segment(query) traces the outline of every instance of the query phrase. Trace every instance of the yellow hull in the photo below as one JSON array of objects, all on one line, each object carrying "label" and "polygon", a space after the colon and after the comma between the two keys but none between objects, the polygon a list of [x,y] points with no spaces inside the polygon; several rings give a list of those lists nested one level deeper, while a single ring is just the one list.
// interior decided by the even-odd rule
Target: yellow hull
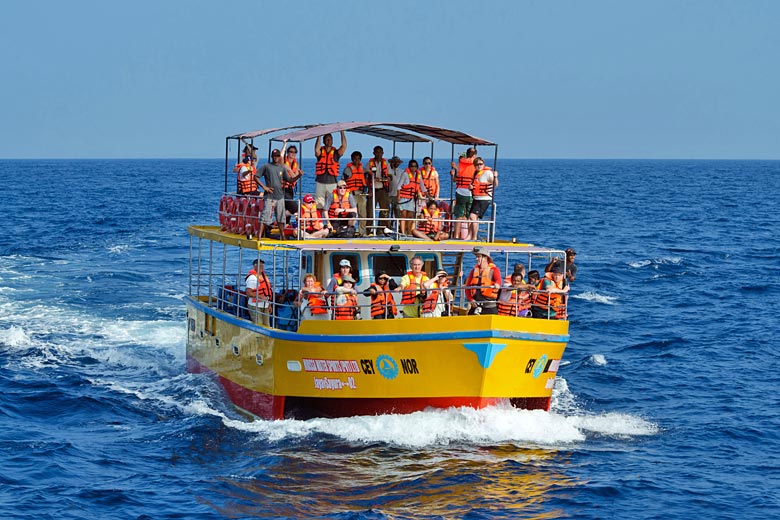
[{"label": "yellow hull", "polygon": [[508,399],[518,406],[548,409],[554,379],[568,339],[568,322],[491,315],[385,320],[331,321],[303,321],[295,333],[256,325],[205,305],[196,299],[187,298],[188,327],[187,356],[190,371],[215,371],[238,407],[264,418],[321,415],[352,415],[364,413],[406,412],[431,406],[483,406]]}]

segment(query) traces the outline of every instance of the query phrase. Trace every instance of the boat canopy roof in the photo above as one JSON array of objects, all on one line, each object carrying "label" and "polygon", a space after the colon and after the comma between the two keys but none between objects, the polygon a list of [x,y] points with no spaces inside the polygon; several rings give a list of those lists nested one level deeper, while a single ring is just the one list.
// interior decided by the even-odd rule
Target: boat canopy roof
[{"label": "boat canopy roof", "polygon": [[496,146],[493,142],[455,130],[432,126],[410,123],[370,122],[339,122],[335,123],[298,125],[287,127],[267,129],[228,136],[228,138],[238,139],[247,138],[251,139],[264,135],[280,132],[291,131],[274,136],[273,139],[279,141],[284,140],[301,142],[335,132],[349,131],[398,142],[429,142],[434,139],[458,145],[469,145]]}]

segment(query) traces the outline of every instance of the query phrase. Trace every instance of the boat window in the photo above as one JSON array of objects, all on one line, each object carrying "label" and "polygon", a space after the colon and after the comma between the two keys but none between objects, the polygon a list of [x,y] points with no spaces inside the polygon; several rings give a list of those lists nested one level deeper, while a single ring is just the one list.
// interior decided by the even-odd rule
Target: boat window
[{"label": "boat window", "polygon": [[392,277],[399,279],[407,272],[407,256],[400,254],[395,255],[388,253],[374,254],[369,255],[369,259],[373,281],[380,271],[385,271]]},{"label": "boat window", "polygon": [[361,266],[359,260],[359,256],[354,253],[332,253],[330,257],[331,267],[331,273],[339,273],[339,264],[343,258],[349,260],[352,268],[350,273],[356,282],[356,287],[360,282]]}]

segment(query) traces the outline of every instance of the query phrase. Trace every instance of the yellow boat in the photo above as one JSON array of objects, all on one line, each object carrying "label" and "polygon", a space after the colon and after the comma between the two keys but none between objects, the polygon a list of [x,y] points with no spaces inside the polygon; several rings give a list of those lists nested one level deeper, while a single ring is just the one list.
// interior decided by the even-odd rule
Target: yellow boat
[{"label": "yellow boat", "polygon": [[[367,216],[368,237],[306,239],[298,228],[276,229],[276,238],[254,237],[252,201],[233,193],[224,193],[220,207],[220,225],[190,227],[190,288],[187,298],[187,370],[215,373],[235,406],[249,416],[270,419],[328,417],[392,413],[409,413],[430,407],[441,408],[465,406],[479,408],[506,402],[526,409],[549,409],[554,380],[568,340],[568,322],[547,311],[544,318],[479,313],[480,302],[471,303],[465,278],[475,262],[475,253],[489,256],[502,273],[508,273],[517,261],[541,272],[552,258],[566,259],[563,251],[495,239],[495,204],[487,221],[483,221],[477,240],[425,240],[387,231],[387,237],[372,224],[384,217],[395,227],[397,219],[381,213]],[[382,272],[398,284],[416,256],[423,260],[423,270],[430,278],[443,269],[448,275],[450,299],[445,300],[441,289],[433,316],[372,320],[371,297],[364,293]],[[311,125],[239,134],[227,139],[253,143],[254,138],[270,133],[273,141],[299,142],[343,129],[403,143],[418,143],[438,139],[455,145],[491,146],[487,141],[460,132],[421,125],[381,123],[339,123],[324,125]],[[336,319],[338,294],[325,294],[325,319],[306,319],[306,298],[296,298],[308,272],[323,281],[333,277],[344,259],[349,262],[357,296],[355,319]],[[273,301],[265,307],[248,299],[242,286],[253,260],[260,260],[273,290]],[[419,291],[412,305],[420,315],[420,306],[433,289]],[[393,291],[397,303],[405,291]],[[450,219],[444,225],[456,226],[460,222]]]}]

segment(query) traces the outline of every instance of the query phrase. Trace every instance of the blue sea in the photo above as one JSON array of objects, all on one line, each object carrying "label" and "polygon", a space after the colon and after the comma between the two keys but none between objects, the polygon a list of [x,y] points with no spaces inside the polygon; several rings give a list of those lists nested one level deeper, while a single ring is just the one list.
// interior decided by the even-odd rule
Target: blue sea
[{"label": "blue sea", "polygon": [[[184,295],[187,285],[188,223],[216,224],[225,161],[216,160],[0,160],[0,519],[22,519],[411,518],[735,518],[767,519],[780,517],[780,367],[775,340],[780,333],[780,161],[499,160],[499,237],[577,250],[578,277],[572,288],[570,342],[556,381],[550,413],[506,408],[437,410],[399,416],[249,422],[234,411],[214,378],[185,373]],[[308,190],[313,168],[305,163]],[[446,174],[446,158],[434,164]]]}]

